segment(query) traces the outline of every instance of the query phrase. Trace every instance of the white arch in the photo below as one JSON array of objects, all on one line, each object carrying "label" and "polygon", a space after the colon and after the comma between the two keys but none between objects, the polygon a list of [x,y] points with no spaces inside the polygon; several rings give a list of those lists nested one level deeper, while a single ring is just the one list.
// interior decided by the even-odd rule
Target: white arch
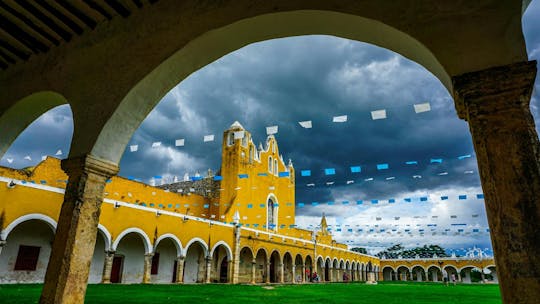
[{"label": "white arch", "polygon": [[413,265],[410,269],[411,269],[411,273],[414,269],[414,268],[419,267],[425,272],[427,272],[427,269],[423,266],[419,264],[417,264]]},{"label": "white arch", "polygon": [[107,251],[112,250],[111,245],[112,247],[112,237],[110,233],[106,228],[106,227],[101,224],[98,224],[98,233],[101,233],[104,238],[105,242],[105,250]]},{"label": "white arch", "polygon": [[397,266],[396,269],[397,271],[400,267],[404,267],[410,272],[411,272],[411,268],[408,267],[408,266],[401,264]]},{"label": "white arch", "polygon": [[125,230],[120,233],[114,241],[111,250],[116,251],[118,246],[120,242],[123,237],[130,233],[135,233],[140,235],[143,241],[143,243],[145,247],[145,254],[153,253],[152,252],[152,248],[153,248],[149,238],[145,232],[139,228],[135,228],[133,227]]},{"label": "white arch", "polygon": [[442,268],[445,270],[446,270],[446,268],[450,267],[453,268],[457,273],[458,269],[456,266],[452,265],[446,265]]},{"label": "white arch", "polygon": [[345,263],[343,259],[340,259],[339,262],[338,266],[340,269],[344,269],[345,265]]},{"label": "white arch", "polygon": [[183,250],[183,255],[186,256],[188,250],[191,245],[196,242],[200,243],[202,245],[204,252],[203,252],[205,257],[208,256],[208,246],[205,241],[200,238],[196,238],[198,237],[192,239],[188,242]]},{"label": "white arch", "polygon": [[12,230],[18,225],[26,221],[33,220],[39,220],[43,221],[49,225],[53,231],[53,233],[55,233],[57,225],[56,221],[50,217],[42,214],[37,213],[34,213],[30,214],[24,215],[16,219],[9,224],[5,229],[0,232],[0,240],[6,240]]},{"label": "white arch", "polygon": [[393,267],[389,265],[386,265],[382,267],[383,272],[385,270],[383,269],[389,268],[393,271],[395,272],[397,270],[393,268],[395,267]]},{"label": "white arch", "polygon": [[156,250],[160,242],[161,241],[168,238],[172,240],[172,242],[176,248],[177,250],[177,254],[179,257],[182,253],[182,247],[181,242],[176,235],[170,233],[166,233],[157,238],[154,245],[153,250],[154,251]]},{"label": "white arch", "polygon": [[218,246],[222,245],[225,247],[228,259],[228,261],[232,260],[232,250],[228,244],[224,241],[220,241],[216,243],[211,250],[210,255],[211,256],[213,257],[214,252],[218,247]]},{"label": "white arch", "polygon": [[459,268],[458,272],[460,272],[465,269],[468,268],[473,268],[471,269],[478,268],[482,268],[477,266],[471,265],[466,265],[464,266],[460,268]]},{"label": "white arch", "polygon": [[346,260],[345,262],[345,266],[346,270],[350,270],[351,268],[351,264],[349,260]]}]

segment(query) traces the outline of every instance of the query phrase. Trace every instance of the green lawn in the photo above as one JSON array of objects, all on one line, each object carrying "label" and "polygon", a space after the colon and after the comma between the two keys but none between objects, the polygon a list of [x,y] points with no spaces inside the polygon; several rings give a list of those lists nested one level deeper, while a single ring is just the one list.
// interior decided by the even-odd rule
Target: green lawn
[{"label": "green lawn", "polygon": [[[300,303],[382,303],[387,304],[396,303],[400,304],[411,303],[450,303],[463,304],[472,303],[476,304],[501,303],[500,293],[497,285],[481,285],[477,284],[469,285],[445,286],[435,283],[406,283],[384,282],[377,285],[367,285],[359,283],[338,284],[274,285],[264,286],[234,285],[89,285],[86,297],[86,303],[213,303],[275,303],[279,304]],[[27,285],[0,285],[0,302],[4,304],[13,303],[37,303],[42,286],[37,284]]]}]

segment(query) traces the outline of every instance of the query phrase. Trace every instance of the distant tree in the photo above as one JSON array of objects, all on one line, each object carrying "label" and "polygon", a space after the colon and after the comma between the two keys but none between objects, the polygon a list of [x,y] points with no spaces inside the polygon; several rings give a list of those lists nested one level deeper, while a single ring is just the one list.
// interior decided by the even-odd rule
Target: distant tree
[{"label": "distant tree", "polygon": [[401,244],[396,244],[376,254],[380,258],[384,257],[389,258],[397,258],[400,256],[404,258],[413,258],[417,256],[417,255],[424,258],[428,258],[433,256],[435,253],[439,257],[444,257],[448,256],[444,248],[438,245],[425,245],[422,247],[418,247],[411,249],[406,250]]},{"label": "distant tree", "polygon": [[350,249],[352,250],[350,251],[361,253],[363,254],[367,254],[367,252],[366,248],[360,247],[355,247]]}]

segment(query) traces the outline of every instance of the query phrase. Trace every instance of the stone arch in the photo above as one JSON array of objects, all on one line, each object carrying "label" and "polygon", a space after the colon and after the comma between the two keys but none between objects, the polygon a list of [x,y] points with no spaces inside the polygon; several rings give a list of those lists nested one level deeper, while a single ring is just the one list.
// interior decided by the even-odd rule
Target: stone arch
[{"label": "stone arch", "polygon": [[398,276],[398,280],[402,281],[406,281],[410,280],[410,276],[411,270],[408,266],[404,265],[398,265],[396,269]]},{"label": "stone arch", "polygon": [[0,116],[0,130],[2,130],[2,135],[0,138],[0,158],[1,158],[18,136],[33,122],[46,112],[58,106],[63,105],[68,103],[65,97],[58,93],[53,91],[39,91],[25,97],[16,102],[3,113]]},{"label": "stone arch", "polygon": [[56,231],[57,224],[55,220],[50,217],[49,216],[38,213],[34,213],[30,214],[27,214],[20,217],[14,220],[1,231],[0,236],[0,240],[6,240],[12,230],[18,225],[26,221],[35,220],[39,220],[44,222],[52,229],[53,233]]},{"label": "stone arch", "polygon": [[180,239],[175,235],[170,233],[166,233],[158,237],[155,242],[153,249],[154,252],[158,246],[159,246],[160,242],[166,239],[170,239],[175,247],[177,251],[177,256],[178,256],[182,255],[183,251],[182,245]]},{"label": "stone arch", "polygon": [[224,241],[218,241],[212,248],[210,252],[211,257],[213,255],[215,250],[220,246],[222,246],[226,249],[227,257],[230,260],[232,260],[232,250],[230,246]]},{"label": "stone arch", "polygon": [[202,247],[204,250],[204,255],[207,256],[208,254],[208,246],[205,241],[200,238],[196,237],[192,239],[186,244],[183,254],[185,256],[187,253],[188,248],[193,244],[195,243],[199,243]]},{"label": "stone arch", "polygon": [[352,261],[350,265],[350,269],[351,281],[358,281],[358,274],[357,263],[356,261]]},{"label": "stone arch", "polygon": [[437,265],[432,265],[434,264],[427,266],[427,270],[426,272],[428,277],[428,281],[439,282],[437,281],[442,281],[442,273],[440,267]]},{"label": "stone arch", "polygon": [[427,279],[426,276],[426,269],[421,265],[416,264],[411,267],[412,277],[413,275],[413,280],[415,280],[418,282],[424,281]]},{"label": "stone arch", "polygon": [[144,271],[145,255],[152,253],[153,248],[149,238],[144,231],[138,228],[128,228],[121,232],[115,239],[111,248],[114,253],[113,265],[111,275],[111,283],[141,283],[144,276]]},{"label": "stone arch", "polygon": [[148,236],[147,235],[142,229],[133,227],[125,230],[120,233],[116,238],[112,245],[111,250],[116,251],[121,240],[127,235],[131,233],[132,233],[136,234],[140,236],[143,242],[145,249],[145,254],[147,254],[152,253],[153,247]]},{"label": "stone arch", "polygon": [[293,264],[294,263],[292,255],[289,251],[288,251],[284,253],[283,258],[282,265],[283,263],[283,280],[284,282],[289,283],[294,281]]},{"label": "stone arch", "polygon": [[101,224],[98,224],[98,233],[101,234],[105,242],[105,250],[107,251],[112,250],[112,237],[110,233],[106,227]]},{"label": "stone arch", "polygon": [[276,282],[280,282],[281,275],[282,275],[281,271],[280,266],[283,262],[283,260],[281,256],[279,251],[276,249],[277,250],[273,250],[269,257],[270,271],[269,275],[270,281],[271,282],[275,283]]},{"label": "stone arch", "polygon": [[392,266],[386,265],[387,266],[383,266],[382,270],[383,274],[383,280],[386,281],[393,281],[395,277],[395,271],[396,271]]},{"label": "stone arch", "polygon": [[240,251],[240,255],[238,275],[238,282],[241,283],[250,283],[252,280],[252,265],[253,257],[254,259],[253,253],[250,247],[243,247]]},{"label": "stone arch", "polygon": [[267,250],[263,247],[260,247],[256,252],[255,260],[256,264],[255,282],[258,283],[262,283],[269,282],[268,272],[269,260],[268,254]]},{"label": "stone arch", "polygon": [[[55,236],[55,222],[50,218],[41,214],[33,214],[25,216],[19,217],[6,227],[4,237],[6,242],[2,247],[0,253],[0,283],[42,283],[44,279],[52,248],[52,243]],[[22,251],[26,252],[24,259],[20,260],[19,258]]]},{"label": "stone arch", "polygon": [[429,48],[408,34],[380,21],[361,16],[324,10],[297,10],[285,12],[276,12],[243,19],[209,31],[191,40],[173,54],[156,54],[153,61],[160,64],[144,67],[139,80],[124,97],[99,134],[91,151],[92,155],[118,163],[125,148],[134,131],[162,97],[176,85],[195,71],[229,53],[249,44],[275,38],[317,34],[330,35],[369,43],[392,50],[420,64],[432,73],[451,91],[451,81],[448,73]]},{"label": "stone arch", "polygon": [[205,281],[206,273],[206,260],[208,253],[208,246],[202,239],[198,238],[192,238],[186,245],[184,252],[185,259],[184,260],[184,264],[183,283],[201,283]]},{"label": "stone arch", "polygon": [[332,272],[332,270],[331,270],[333,266],[332,264],[332,260],[327,256],[324,262],[324,281],[328,281],[327,282],[332,280],[331,276]]},{"label": "stone arch", "polygon": [[210,282],[219,283],[225,283],[230,282],[230,275],[232,256],[232,251],[229,245],[224,241],[220,241],[215,244],[210,252],[210,255],[212,259],[211,265],[210,278]]}]

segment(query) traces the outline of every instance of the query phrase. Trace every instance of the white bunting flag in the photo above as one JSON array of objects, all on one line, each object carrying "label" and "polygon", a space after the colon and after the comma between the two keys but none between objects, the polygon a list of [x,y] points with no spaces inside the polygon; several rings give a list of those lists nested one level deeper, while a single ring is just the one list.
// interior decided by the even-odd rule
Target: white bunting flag
[{"label": "white bunting flag", "polygon": [[308,121],[301,121],[299,122],[300,126],[302,126],[304,128],[312,128],[312,121],[310,120]]},{"label": "white bunting flag", "polygon": [[375,179],[371,178],[366,178],[368,179],[364,179],[364,181],[372,181]]},{"label": "white bunting flag", "polygon": [[30,156],[28,155],[23,158],[26,160],[32,161],[30,160],[32,160]]},{"label": "white bunting flag", "polygon": [[335,183],[333,182],[326,182],[326,185],[332,185]]},{"label": "white bunting flag", "polygon": [[387,114],[385,109],[380,110],[372,111],[371,110],[371,115],[373,120],[385,119],[387,118]]},{"label": "white bunting flag", "polygon": [[414,104],[414,111],[417,113],[427,112],[431,110],[430,103],[428,102],[426,103],[418,104]]},{"label": "white bunting flag", "polygon": [[205,135],[203,139],[204,142],[210,142],[214,141],[214,135],[212,134],[210,135]]},{"label": "white bunting flag", "polygon": [[278,132],[278,126],[268,126],[267,128],[266,126],[266,131],[267,135],[271,135],[279,133]]},{"label": "white bunting flag", "polygon": [[341,116],[334,116],[333,118],[333,122],[336,123],[340,123],[347,122],[348,117],[347,115],[343,115]]},{"label": "white bunting flag", "polygon": [[156,148],[161,146],[161,142],[153,142],[152,144],[152,148]]},{"label": "white bunting flag", "polygon": [[422,176],[420,175],[413,175],[413,178],[418,179],[422,178]]},{"label": "white bunting flag", "polygon": [[316,185],[314,183],[310,183],[305,186],[309,187],[313,187]]},{"label": "white bunting flag", "polygon": [[62,150],[59,149],[56,153],[55,155],[58,156],[62,155],[62,153],[63,155]]},{"label": "white bunting flag", "polygon": [[440,176],[448,175],[448,172],[442,172],[437,174]]},{"label": "white bunting flag", "polygon": [[387,177],[386,180],[393,180],[396,178],[394,177]]},{"label": "white bunting flag", "polygon": [[11,163],[9,164],[13,163],[14,159],[12,158],[7,158],[8,163]]},{"label": "white bunting flag", "polygon": [[130,145],[130,152],[134,152],[138,151],[138,145]]},{"label": "white bunting flag", "polygon": [[46,155],[43,155],[41,158],[42,161],[45,161],[47,157]]},{"label": "white bunting flag", "polygon": [[232,134],[234,134],[234,140],[243,139],[245,135],[245,131],[236,131]]},{"label": "white bunting flag", "polygon": [[472,174],[475,172],[471,171],[464,171],[464,174]]},{"label": "white bunting flag", "polygon": [[348,180],[346,183],[347,185],[352,184],[355,182],[352,180]]},{"label": "white bunting flag", "polygon": [[175,142],[175,146],[179,147],[180,146],[184,146],[185,144],[185,139],[176,139]]}]

